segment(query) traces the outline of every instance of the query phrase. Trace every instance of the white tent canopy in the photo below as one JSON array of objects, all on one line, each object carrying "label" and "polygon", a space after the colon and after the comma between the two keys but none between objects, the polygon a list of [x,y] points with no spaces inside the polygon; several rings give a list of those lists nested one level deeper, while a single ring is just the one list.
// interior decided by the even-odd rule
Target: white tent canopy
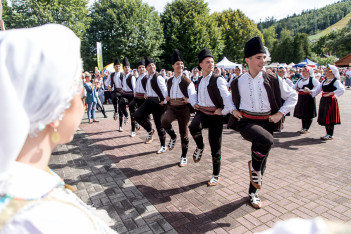
[{"label": "white tent canopy", "polygon": [[271,63],[271,64],[264,66],[267,68],[276,68],[280,66],[280,63]]},{"label": "white tent canopy", "polygon": [[294,65],[295,67],[295,63],[291,62],[293,63],[290,63],[287,67],[291,69],[291,67],[292,69]]},{"label": "white tent canopy", "polygon": [[219,68],[229,69],[233,69],[237,66],[241,68],[242,70],[242,64],[237,64],[230,61],[225,57],[215,65]]}]

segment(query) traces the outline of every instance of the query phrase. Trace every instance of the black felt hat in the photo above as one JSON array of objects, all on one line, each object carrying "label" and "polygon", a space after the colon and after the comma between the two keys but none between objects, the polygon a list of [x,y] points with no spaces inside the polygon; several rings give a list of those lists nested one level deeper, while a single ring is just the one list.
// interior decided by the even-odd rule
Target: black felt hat
[{"label": "black felt hat", "polygon": [[177,49],[176,48],[173,52],[172,56],[172,60],[171,62],[173,66],[177,61],[181,61],[184,62],[184,60],[179,50]]},{"label": "black felt hat", "polygon": [[202,50],[201,50],[198,55],[198,60],[200,64],[206,57],[212,57],[213,59],[213,56],[210,50],[206,48]]},{"label": "black felt hat", "polygon": [[145,66],[145,59],[141,59],[138,63],[137,65],[138,67],[142,65]]},{"label": "black felt hat", "polygon": [[122,62],[123,66],[130,66],[130,64],[127,57],[125,57]]},{"label": "black felt hat", "polygon": [[246,42],[244,49],[244,54],[245,58],[251,57],[252,56],[256,54],[262,53],[266,53],[266,51],[263,45],[262,41],[260,37],[255,37]]},{"label": "black felt hat", "polygon": [[150,63],[154,63],[152,59],[148,56],[145,56],[145,66],[147,67]]},{"label": "black felt hat", "polygon": [[114,61],[114,65],[120,65],[120,62],[118,58],[117,57]]}]

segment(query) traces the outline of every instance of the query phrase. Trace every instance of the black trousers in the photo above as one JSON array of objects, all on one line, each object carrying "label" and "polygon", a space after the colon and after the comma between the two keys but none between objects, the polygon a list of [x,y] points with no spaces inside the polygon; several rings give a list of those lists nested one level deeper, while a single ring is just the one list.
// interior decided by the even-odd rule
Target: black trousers
[{"label": "black trousers", "polygon": [[[266,168],[266,164],[268,156],[274,141],[273,134],[274,125],[272,122],[268,122],[268,120],[261,120],[241,119],[237,124],[237,128],[240,133],[244,139],[250,141],[252,144],[251,151],[252,163],[253,169],[257,171],[261,171],[262,176]],[[257,189],[253,187],[250,181],[249,193],[256,192]]]},{"label": "black trousers", "polygon": [[207,115],[200,111],[197,111],[192,121],[189,126],[190,132],[199,149],[203,149],[204,147],[202,132],[202,128],[208,128],[208,135],[213,165],[213,175],[217,176],[220,174],[221,156],[221,144],[222,140],[223,122],[223,115]]},{"label": "black trousers", "polygon": [[152,129],[152,125],[149,116],[151,114],[153,115],[154,123],[155,123],[159,138],[161,145],[161,146],[165,146],[166,133],[164,129],[161,125],[161,118],[164,112],[164,106],[161,106],[158,102],[151,99],[147,99],[138,109],[134,114],[134,117],[137,122],[149,133]]},{"label": "black trousers", "polygon": [[114,108],[115,113],[119,112],[118,111],[118,105],[120,97],[121,97],[121,93],[116,91],[112,91],[111,93],[111,97]]},{"label": "black trousers", "polygon": [[186,156],[188,149],[188,142],[189,144],[188,134],[189,130],[188,129],[190,118],[190,110],[189,105],[185,105],[175,106],[168,105],[164,114],[161,120],[161,122],[162,126],[172,139],[176,139],[176,134],[172,126],[172,122],[176,120],[178,120],[179,131],[181,139],[182,153],[182,157],[186,157]]},{"label": "black trousers", "polygon": [[[120,127],[122,126],[123,116],[128,117],[127,105],[132,102],[134,98],[133,95],[122,94],[122,96],[119,101],[119,121]],[[135,125],[134,114],[133,116],[131,111],[131,122],[132,132],[136,131],[135,130]]]}]

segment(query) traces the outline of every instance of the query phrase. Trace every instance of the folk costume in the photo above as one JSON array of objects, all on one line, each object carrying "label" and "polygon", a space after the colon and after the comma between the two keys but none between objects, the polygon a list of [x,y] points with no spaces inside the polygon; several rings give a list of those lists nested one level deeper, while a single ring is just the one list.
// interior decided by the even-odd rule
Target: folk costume
[{"label": "folk costume", "polygon": [[[199,106],[193,119],[189,126],[190,133],[196,143],[197,147],[193,155],[193,159],[195,163],[199,162],[202,156],[205,146],[203,141],[202,130],[204,128],[208,128],[209,140],[211,151],[213,166],[213,176],[208,183],[209,186],[217,185],[221,178],[220,176],[221,154],[221,145],[223,126],[223,116],[231,112],[234,107],[226,85],[227,83],[223,77],[217,76],[212,72],[208,75],[199,79],[197,94],[198,94],[197,105]],[[213,58],[213,56],[208,49],[203,49],[198,55],[199,64],[206,58],[209,57]],[[214,113],[217,109],[221,109],[222,115],[215,115]]]},{"label": "folk costume", "polygon": [[[141,73],[136,80],[134,97],[133,101],[131,103],[130,102],[128,107],[132,117],[132,122],[133,120],[136,122],[134,118],[134,115],[137,109],[145,102],[146,98],[146,91],[147,77],[146,73]],[[142,65],[143,66],[145,66],[145,59],[141,59],[138,63],[138,67]],[[136,130],[140,130],[140,126],[137,122],[136,124]],[[135,136],[135,132],[132,132],[131,137],[133,137]]]},{"label": "folk costume", "polygon": [[[119,102],[119,131],[123,131],[122,127],[123,117],[124,115],[124,124],[128,123],[128,119],[129,117],[127,109],[127,105],[134,99],[135,89],[135,78],[131,72],[127,73],[129,74],[123,74],[122,83],[122,95]],[[131,121],[131,125],[132,133],[135,132],[135,124],[134,115],[131,114],[132,118]],[[123,67],[130,66],[130,64],[128,60],[129,59],[125,57],[123,60]]]},{"label": "folk costume", "polygon": [[[114,72],[112,73],[111,73],[109,78],[111,81],[111,97],[114,108],[114,118],[116,121],[118,114],[118,104],[120,99],[122,95],[122,81],[123,77],[121,72]],[[114,66],[116,65],[120,65],[120,62],[118,58],[114,60]]]},{"label": "folk costume", "polygon": [[283,81],[287,83],[290,87],[293,87],[294,85],[292,81],[288,78],[287,77],[287,71],[285,67],[279,67],[280,70],[281,68],[284,72],[284,76],[282,77],[280,77]]},{"label": "folk costume", "polygon": [[[82,66],[80,52],[80,40],[71,30],[61,25],[53,24],[48,24],[40,27],[21,29],[16,29],[0,32],[0,78],[0,96],[3,101],[10,97],[11,102],[2,102],[0,106],[14,115],[1,115],[2,127],[0,133],[0,233],[5,234],[19,233],[24,234],[51,233],[116,233],[94,214],[94,209],[83,202],[73,193],[65,188],[63,180],[51,171],[35,166],[33,162],[24,162],[19,159],[23,154],[23,150],[29,139],[36,138],[39,142],[41,136],[50,136],[45,133],[49,128],[50,123],[61,121],[71,106],[75,97],[82,92],[82,82],[80,78]],[[32,159],[36,162],[44,158],[49,160],[49,155],[42,150],[48,149],[39,143],[34,147],[38,151]]]},{"label": "folk costume", "polygon": [[[321,82],[319,86],[312,93],[313,97],[317,96],[322,91],[322,96],[320,100],[317,122],[326,128],[326,135],[320,138],[323,140],[332,140],[334,131],[334,125],[341,124],[339,107],[337,97],[342,96],[345,90],[344,86],[340,83],[340,75],[337,67],[332,65],[328,65],[327,69],[331,70],[334,76],[334,79],[327,79]],[[330,92],[333,94],[329,96]]]},{"label": "folk costume", "polygon": [[[231,85],[232,97],[236,110],[240,111],[243,118],[238,121],[235,116],[231,115],[229,120],[228,127],[233,129],[239,132],[245,140],[252,142],[251,153],[251,161],[248,162],[250,178],[249,191],[249,196],[252,206],[258,209],[263,205],[258,197],[257,189],[262,188],[262,178],[266,167],[267,159],[273,143],[273,132],[281,129],[282,125],[282,120],[275,124],[269,121],[269,116],[281,112],[284,116],[296,105],[297,95],[295,91],[279,78],[263,71],[261,71],[253,78],[248,71],[238,78],[233,80]],[[245,59],[257,54],[262,53],[266,53],[261,40],[259,37],[254,37],[247,42],[244,49]],[[283,105],[281,99],[285,100]]]},{"label": "folk costume", "polygon": [[[167,80],[167,84],[168,96],[169,100],[167,104],[166,110],[162,118],[161,122],[162,126],[171,138],[167,148],[171,151],[174,147],[176,142],[177,136],[171,124],[173,121],[178,120],[179,131],[181,140],[182,153],[179,166],[185,166],[187,163],[186,153],[187,155],[189,141],[188,136],[188,128],[190,119],[190,115],[192,107],[196,104],[197,98],[194,84],[183,74],[181,74],[177,77],[173,77]],[[179,51],[175,49],[172,56],[172,66],[178,61],[184,61]]]},{"label": "folk costume", "polygon": [[309,92],[305,92],[305,87],[313,91],[317,88],[319,84],[318,80],[314,78],[314,73],[312,68],[308,66],[303,67],[309,70],[309,77],[303,77],[298,80],[292,88],[298,91],[298,101],[295,107],[294,112],[294,117],[298,118],[302,120],[302,129],[298,131],[300,134],[304,134],[309,133],[309,129],[312,123],[312,119],[317,116],[316,107],[316,100]]},{"label": "folk costume", "polygon": [[[157,130],[161,146],[159,151],[156,153],[160,154],[166,151],[165,143],[166,137],[166,133],[164,129],[161,125],[161,118],[164,112],[164,105],[167,103],[165,99],[167,95],[167,88],[165,83],[165,79],[156,72],[152,74],[148,74],[147,78],[146,89],[146,93],[147,99],[138,109],[134,114],[135,120],[149,133],[144,143],[148,144],[153,141],[153,135],[155,131],[152,126],[149,116],[152,113],[154,121]],[[154,63],[151,58],[147,56],[145,59],[145,66],[147,67],[149,64]],[[162,103],[163,105],[159,104]]]}]

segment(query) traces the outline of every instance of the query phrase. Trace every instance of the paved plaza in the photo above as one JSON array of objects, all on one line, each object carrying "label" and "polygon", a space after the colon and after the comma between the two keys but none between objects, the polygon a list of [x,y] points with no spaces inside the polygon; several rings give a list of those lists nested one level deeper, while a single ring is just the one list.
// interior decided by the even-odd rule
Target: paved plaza
[{"label": "paved plaza", "polygon": [[[123,125],[124,132],[118,132],[118,121],[112,120],[113,110],[112,105],[106,105],[108,119],[98,118],[100,123],[88,124],[85,116],[75,137],[71,143],[57,147],[53,154],[49,166],[66,180],[64,181],[76,188],[75,192],[83,201],[96,208],[100,216],[115,230],[120,233],[248,233],[263,231],[271,227],[278,221],[296,217],[307,219],[318,217],[351,225],[351,155],[349,151],[351,143],[351,90],[346,90],[344,95],[339,98],[342,125],[335,126],[334,141],[323,142],[319,138],[325,135],[325,129],[314,120],[309,134],[301,135],[295,132],[301,128],[301,121],[291,116],[286,118],[285,129],[280,133],[275,133],[275,142],[267,162],[267,167],[263,180],[263,187],[259,192],[263,205],[262,209],[256,210],[250,206],[248,197],[249,175],[247,163],[250,159],[250,142],[245,141],[237,132],[227,129],[223,130],[221,180],[218,186],[208,188],[207,183],[212,173],[212,161],[207,136],[207,130],[202,131],[205,138],[205,152],[200,162],[195,164],[191,158],[196,146],[191,136],[188,157],[188,166],[181,168],[178,165],[181,153],[180,140],[176,143],[175,149],[159,155],[155,152],[161,147],[156,133],[152,144],[143,144],[147,133],[141,128],[134,139],[130,137],[130,123]],[[178,134],[176,121],[174,126]],[[97,116],[102,117],[100,111]]]}]

